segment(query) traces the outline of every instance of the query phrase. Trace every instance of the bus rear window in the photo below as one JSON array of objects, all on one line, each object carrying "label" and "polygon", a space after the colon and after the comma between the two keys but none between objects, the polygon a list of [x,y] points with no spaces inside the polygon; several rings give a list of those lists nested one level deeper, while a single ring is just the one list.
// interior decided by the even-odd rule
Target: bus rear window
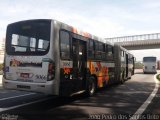
[{"label": "bus rear window", "polygon": [[27,21],[14,23],[9,25],[7,29],[6,44],[6,51],[8,54],[15,55],[37,55],[41,54],[43,55],[47,53],[49,49],[50,41],[50,21],[45,20],[43,21],[38,20],[40,21],[33,20],[35,21]]}]

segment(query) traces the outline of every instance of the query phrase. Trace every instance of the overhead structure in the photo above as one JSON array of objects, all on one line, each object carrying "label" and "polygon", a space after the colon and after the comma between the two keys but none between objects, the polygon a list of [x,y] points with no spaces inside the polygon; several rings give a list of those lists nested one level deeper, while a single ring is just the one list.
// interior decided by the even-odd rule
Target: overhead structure
[{"label": "overhead structure", "polygon": [[160,48],[160,33],[156,33],[152,34],[146,34],[140,35],[128,36],[118,37],[110,38],[106,38],[106,40],[116,44],[118,44],[129,50],[133,50],[148,49],[155,49]]}]

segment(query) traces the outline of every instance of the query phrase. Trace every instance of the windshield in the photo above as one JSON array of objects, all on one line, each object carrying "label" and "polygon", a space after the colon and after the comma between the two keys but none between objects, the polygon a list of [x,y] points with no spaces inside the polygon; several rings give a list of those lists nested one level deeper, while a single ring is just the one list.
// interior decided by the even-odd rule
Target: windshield
[{"label": "windshield", "polygon": [[156,57],[144,57],[143,60],[143,62],[156,62]]},{"label": "windshield", "polygon": [[35,55],[39,54],[43,55],[47,53],[49,49],[50,37],[50,21],[48,20],[33,20],[31,21],[26,21],[14,23],[9,25],[7,29],[6,44],[6,51],[8,54],[17,55]]}]

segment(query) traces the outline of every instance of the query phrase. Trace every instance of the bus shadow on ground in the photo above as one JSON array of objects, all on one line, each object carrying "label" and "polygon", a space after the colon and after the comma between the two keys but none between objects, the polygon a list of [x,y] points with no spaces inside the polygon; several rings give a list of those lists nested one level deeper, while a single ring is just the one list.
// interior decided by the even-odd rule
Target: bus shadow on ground
[{"label": "bus shadow on ground", "polygon": [[153,89],[155,84],[153,83],[147,83],[149,82],[141,83],[132,81],[132,82],[133,83],[129,84],[127,82],[122,85],[113,85],[106,88],[99,89],[96,94],[92,97],[86,98],[83,94],[74,96],[72,97],[56,97],[52,99],[39,103],[38,103],[24,107],[12,110],[5,112],[8,114],[15,115],[19,115],[20,120],[36,120],[34,119],[43,120],[54,120],[52,119],[61,120],[67,119],[74,120],[85,120],[90,118],[91,117],[95,117],[90,115],[97,115],[110,114],[117,115],[122,114],[128,116],[136,111],[148,97]]},{"label": "bus shadow on ground", "polygon": [[158,74],[156,73],[145,73],[141,71],[137,72],[134,73],[136,74],[143,74],[148,75],[146,74],[150,75]]},{"label": "bus shadow on ground", "polygon": [[[157,73],[147,72],[149,73],[144,73],[143,70],[144,69],[136,69],[135,72],[135,74],[145,74],[145,75],[148,74],[152,74],[153,75]],[[157,71],[158,71],[158,70],[157,69]]]},{"label": "bus shadow on ground", "polygon": [[143,74],[148,75],[146,74],[151,75],[155,75],[157,73],[148,73],[138,72],[134,73],[137,74]]}]

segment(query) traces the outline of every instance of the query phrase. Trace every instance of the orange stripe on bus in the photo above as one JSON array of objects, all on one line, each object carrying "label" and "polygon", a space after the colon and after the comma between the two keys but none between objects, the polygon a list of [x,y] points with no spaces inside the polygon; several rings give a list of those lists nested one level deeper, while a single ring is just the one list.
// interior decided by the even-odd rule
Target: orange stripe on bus
[{"label": "orange stripe on bus", "polygon": [[103,77],[98,77],[98,87],[103,87]]},{"label": "orange stripe on bus", "polygon": [[78,29],[74,27],[70,28],[73,30],[70,30],[74,33],[87,37],[90,37],[90,34],[86,32],[80,31],[78,31]]},{"label": "orange stripe on bus", "polygon": [[78,33],[78,32],[77,28],[72,27],[72,32],[74,33]]}]

